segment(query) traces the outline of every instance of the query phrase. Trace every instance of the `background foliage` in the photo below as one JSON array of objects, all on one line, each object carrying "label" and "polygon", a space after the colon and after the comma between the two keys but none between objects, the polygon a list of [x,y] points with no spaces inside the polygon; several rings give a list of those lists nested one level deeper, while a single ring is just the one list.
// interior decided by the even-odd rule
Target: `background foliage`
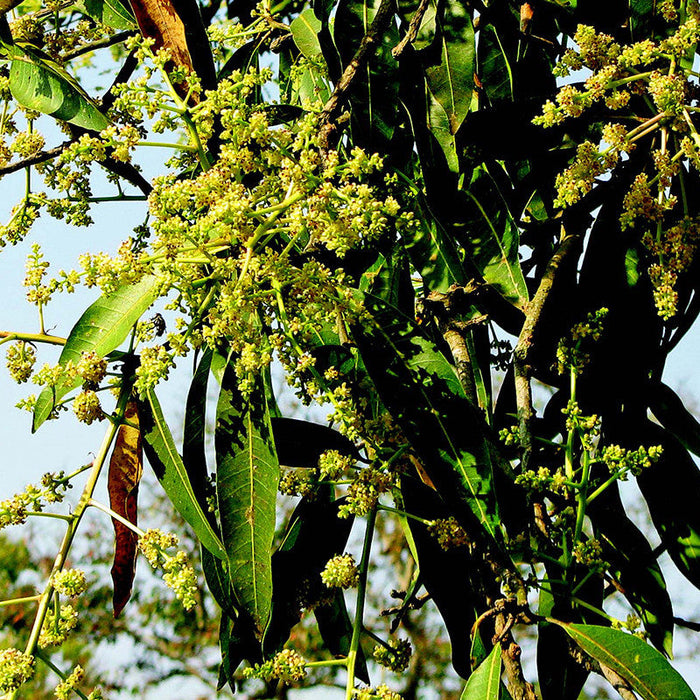
[{"label": "background foliage", "polygon": [[[700,426],[662,378],[666,358],[696,321],[698,220],[698,6],[691,2],[455,2],[451,0],[223,3],[98,0],[40,5],[29,1],[0,8],[1,175],[25,171],[26,189],[0,233],[0,245],[27,245],[26,296],[38,309],[39,328],[1,330],[11,377],[39,388],[19,406],[32,412],[33,432],[71,407],[78,421],[108,426],[93,462],[70,473],[48,473],[41,483],[0,503],[0,526],[48,516],[65,523],[65,533],[41,582],[19,589],[11,574],[6,609],[15,629],[0,657],[0,691],[15,699],[48,669],[59,679],[56,696],[102,697],[78,662],[96,640],[114,634],[101,615],[79,617],[73,597],[104,607],[105,590],[88,586],[76,559],[100,559],[78,549],[86,512],[100,510],[113,521],[112,610],[152,627],[156,655],[191,654],[217,636],[220,649],[219,686],[263,697],[285,696],[290,686],[325,684],[342,686],[347,700],[458,694],[465,700],[578,698],[593,673],[623,698],[694,698],[688,683],[671,666],[674,628],[699,626],[675,616],[658,557],[665,551],[688,583],[700,588],[700,525],[698,517]],[[142,201],[144,221],[113,255],[89,249],[70,270],[53,271],[31,234],[36,219],[51,217],[89,228],[93,205]],[[194,534],[182,543],[162,529],[138,527],[143,453],[170,503]],[[158,396],[174,365],[193,365],[183,431],[168,424]],[[83,286],[100,295],[60,336],[47,331],[51,298]],[[133,578],[139,550],[189,613],[147,617],[152,582]],[[635,478],[662,543],[655,549],[624,508],[617,482]],[[302,402],[326,408],[328,426],[291,417],[272,376],[283,376]],[[153,179],[144,177],[138,159],[148,147],[173,154]],[[436,626],[449,640],[452,671],[426,638]],[[521,645],[536,647],[537,689],[521,662]],[[45,345],[62,346],[57,365],[34,366]],[[200,593],[186,551],[201,570],[212,600]],[[94,497],[100,477],[108,482],[109,507]],[[110,87],[96,96],[97,71],[107,67]],[[3,540],[9,557],[26,563],[28,552]],[[80,493],[67,509],[57,505],[75,483]],[[626,620],[613,618],[612,601],[630,610]],[[545,398],[535,411],[532,390]]]}]

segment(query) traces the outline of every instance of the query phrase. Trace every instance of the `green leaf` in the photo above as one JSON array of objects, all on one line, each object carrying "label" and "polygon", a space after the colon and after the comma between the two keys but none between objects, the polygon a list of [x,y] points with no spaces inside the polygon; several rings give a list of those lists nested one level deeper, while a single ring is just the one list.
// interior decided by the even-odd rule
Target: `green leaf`
[{"label": "green leaf", "polygon": [[344,553],[354,518],[339,518],[338,511],[346,499],[331,501],[331,487],[322,487],[313,500],[302,499],[292,514],[282,543],[272,557],[273,588],[275,592],[270,623],[265,632],[264,650],[267,655],[279,651],[289,638],[292,627],[301,620],[303,600],[310,605],[326,597],[328,591],[321,581],[321,572],[330,558]]},{"label": "green leaf", "polygon": [[[207,511],[206,501],[208,493],[208,472],[205,448],[207,387],[213,353],[208,347],[203,354],[193,378],[188,392],[185,415],[182,458],[194,493],[203,510]],[[209,521],[214,522],[213,514],[208,514]]]},{"label": "green leaf", "polygon": [[32,46],[15,44],[11,49],[10,56],[11,62],[9,84],[12,95],[23,107],[37,111],[71,123],[80,127],[99,131],[109,126],[109,121],[99,110],[97,106],[74,79],[58,64]]},{"label": "green leaf", "polygon": [[[113,351],[124,341],[132,327],[157,297],[157,277],[147,276],[137,284],[125,284],[113,293],[102,297],[92,304],[83,314],[71,331],[59,358],[59,364],[65,367],[69,361],[77,364],[80,360],[83,352],[94,352],[102,358]],[[53,388],[45,388],[39,396],[34,410],[32,431],[35,432],[50,415],[58,401],[67,393],[80,385],[82,381],[79,377],[74,379],[66,379]]]},{"label": "green leaf", "polygon": [[500,680],[501,676],[501,652],[500,645],[496,644],[489,655],[478,667],[469,679],[461,695],[460,700],[499,700],[501,684]]},{"label": "green leaf", "polygon": [[[655,647],[671,657],[674,625],[672,605],[661,568],[652,548],[642,533],[627,516],[616,484],[612,484],[588,505],[587,512],[595,529],[596,535],[603,548],[603,559],[609,563],[611,572],[621,584],[624,595],[642,620],[650,640]],[[593,474],[601,482],[609,475],[603,465],[595,465]],[[599,466],[600,475],[595,473]]]},{"label": "green leaf", "polygon": [[207,587],[218,604],[221,608],[223,613],[234,619],[238,616],[228,574],[226,560],[217,558],[204,547],[201,547],[202,569]]},{"label": "green leaf", "polygon": [[426,204],[420,196],[417,200],[420,205],[421,214],[418,218],[418,225],[414,231],[412,239],[403,238],[404,245],[415,267],[421,275],[429,291],[446,292],[454,283],[463,286],[468,282],[468,277],[464,269],[455,243],[447,234],[443,227],[431,213]]},{"label": "green leaf", "polygon": [[528,291],[519,260],[519,232],[518,227],[510,211],[506,188],[511,186],[504,171],[500,170],[498,165],[493,166],[493,172],[484,165],[476,170],[466,193],[471,201],[472,206],[468,209],[465,233],[462,239],[466,249],[485,279],[490,284],[517,307],[523,310],[528,300]]},{"label": "green leaf", "polygon": [[119,30],[124,30],[135,29],[137,26],[135,19],[129,8],[120,2],[120,0],[79,0],[75,3],[75,7],[86,14],[90,17],[107,26]]},{"label": "green leaf", "polygon": [[645,700],[697,700],[696,696],[682,677],[658,651],[636,636],[614,629],[593,625],[570,624],[557,622],[584,651],[601,663],[611,668],[627,680],[635,691]]},{"label": "green leaf", "polygon": [[279,467],[275,450],[263,379],[257,376],[251,396],[247,399],[239,393],[234,365],[230,362],[225,371],[218,401],[215,440],[217,467],[217,495],[223,540],[228,560],[232,587],[242,614],[251,621],[257,638],[261,639],[269,620],[272,603],[271,551],[275,528],[276,500],[279,477]]},{"label": "green leaf", "polygon": [[696,455],[700,456],[700,424],[696,419],[686,408],[681,398],[669,387],[661,382],[650,385],[648,392],[649,408],[662,425],[668,430],[690,451]]},{"label": "green leaf", "polygon": [[373,319],[353,325],[352,333],[368,372],[384,404],[410,441],[433,482],[455,510],[455,516],[470,519],[463,508],[465,504],[491,537],[498,539],[500,523],[497,512],[491,463],[478,413],[466,398],[454,369],[436,346],[424,336],[413,320],[379,299],[365,294],[365,306]]},{"label": "green leaf", "polygon": [[177,450],[169,428],[163,416],[160,404],[153,389],[147,389],[146,400],[139,403],[145,450],[148,459],[161,485],[178,512],[193,529],[200,542],[213,554],[220,558],[225,558],[226,554],[220,539],[214,531],[195,494],[184,464]]},{"label": "green leaf", "polygon": [[312,9],[307,8],[296,18],[291,22],[290,29],[295,43],[303,55],[310,60],[314,59],[319,56],[322,52],[321,46],[318,38],[318,34],[322,27],[322,23],[317,19]]},{"label": "green leaf", "polygon": [[[399,93],[398,64],[391,51],[400,40],[395,22],[390,21],[378,45],[364,66],[358,71],[348,92],[352,110],[352,123],[353,135],[357,145],[378,149],[385,146],[393,135],[399,115],[397,98]],[[341,57],[343,70],[351,62],[362,40],[367,33],[380,6],[380,0],[340,0],[336,9],[334,39]]]},{"label": "green leaf", "polygon": [[452,130],[452,125],[449,114],[428,89],[427,93],[428,111],[428,128],[434,137],[443,153],[447,164],[451,173],[459,174],[459,161],[456,138]]},{"label": "green leaf", "polygon": [[504,45],[495,26],[490,23],[482,27],[480,31],[478,51],[478,74],[482,83],[484,91],[490,102],[505,99],[512,100],[514,95],[514,85],[513,72],[509,58]]},{"label": "green leaf", "polygon": [[[470,632],[479,614],[489,606],[480,592],[484,589],[478,574],[478,566],[466,547],[443,549],[424,523],[409,517],[407,524],[413,540],[416,562],[419,568],[420,582],[425,588],[442,618],[450,642],[452,666],[461,677],[468,678],[471,672],[470,657]],[[429,521],[450,517],[451,513],[437,492],[427,486],[417,478],[406,475],[401,477],[400,492],[403,506],[407,512]],[[455,596],[455,590],[459,590],[459,595]]]},{"label": "green leaf", "polygon": [[317,468],[318,460],[322,453],[328,450],[334,450],[344,455],[356,458],[360,457],[356,448],[348,438],[330,427],[298,419],[281,417],[270,419],[279,463],[285,466],[295,468]]},{"label": "green leaf", "polygon": [[700,589],[700,511],[697,506],[700,499],[700,471],[687,450],[672,434],[651,421],[646,421],[638,430],[637,445],[662,445],[663,451],[659,459],[637,476],[637,482],[646,501],[655,527],[672,560],[678,569],[696,588]]},{"label": "green leaf", "polygon": [[464,120],[471,107],[474,87],[475,50],[475,36],[471,17],[462,4],[454,0],[448,0],[444,4],[444,12],[437,17],[437,38],[440,50],[440,59],[438,65],[426,66],[425,71],[428,88],[432,95],[445,112],[449,126],[449,133],[454,136]]}]

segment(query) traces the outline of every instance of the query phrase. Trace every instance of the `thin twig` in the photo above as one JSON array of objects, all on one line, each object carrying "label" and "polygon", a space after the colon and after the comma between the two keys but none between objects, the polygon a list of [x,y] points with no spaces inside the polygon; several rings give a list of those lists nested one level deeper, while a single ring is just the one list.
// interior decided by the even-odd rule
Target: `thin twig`
[{"label": "thin twig", "polygon": [[397,46],[392,49],[392,54],[395,58],[399,58],[402,54],[406,47],[416,39],[421,24],[426,11],[430,4],[430,0],[421,0],[419,5],[410,21],[407,33]]},{"label": "thin twig", "polygon": [[68,61],[90,52],[115,45],[124,41],[137,33],[133,30],[126,30],[90,43],[85,44],[74,50],[65,54],[62,58],[63,61]]},{"label": "thin twig", "polygon": [[686,620],[682,618],[674,616],[673,619],[674,624],[684,628],[692,630],[700,633],[700,623],[692,621]]},{"label": "thin twig", "polygon": [[19,171],[25,168],[49,161],[57,157],[73,143],[73,140],[68,140],[53,148],[45,151],[41,151],[31,156],[16,162],[0,167],[0,177],[15,172]]},{"label": "thin twig", "polygon": [[522,467],[526,470],[532,450],[532,433],[531,428],[534,415],[532,400],[530,352],[533,346],[534,338],[544,307],[554,284],[558,271],[566,258],[580,244],[581,238],[579,234],[564,235],[559,246],[547,265],[534,297],[528,305],[526,316],[513,356],[515,379],[516,402],[519,425],[519,434],[522,451]]},{"label": "thin twig", "polygon": [[334,129],[333,120],[337,117],[342,101],[353,82],[360,68],[366,63],[376,50],[380,42],[385,29],[394,11],[394,0],[383,0],[367,32],[361,41],[359,46],[352,59],[345,69],[329,99],[326,103],[320,117],[321,135],[321,144],[328,142],[330,134]]}]

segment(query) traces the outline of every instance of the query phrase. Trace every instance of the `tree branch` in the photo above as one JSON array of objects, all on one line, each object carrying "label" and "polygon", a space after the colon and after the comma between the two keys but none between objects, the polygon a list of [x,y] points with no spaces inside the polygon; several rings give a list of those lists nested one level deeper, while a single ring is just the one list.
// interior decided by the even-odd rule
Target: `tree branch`
[{"label": "tree branch", "polygon": [[367,32],[363,38],[356,52],[340,78],[331,96],[325,105],[320,117],[321,139],[322,148],[327,149],[329,145],[331,134],[336,128],[333,122],[338,115],[342,101],[352,84],[359,70],[369,59],[374,53],[380,42],[385,29],[394,11],[394,0],[382,0],[379,8]]},{"label": "tree branch", "polygon": [[95,50],[106,48],[124,41],[137,33],[133,30],[123,31],[93,42],[85,44],[72,51],[66,53],[62,58],[65,62]]},{"label": "tree branch", "polygon": [[512,616],[501,613],[496,616],[495,625],[495,633],[500,639],[502,661],[509,682],[508,689],[514,700],[538,700],[533,685],[526,680],[523,673],[521,661],[522,648],[515,642],[510,630],[514,621]]},{"label": "tree branch", "polygon": [[564,235],[560,244],[547,265],[535,295],[528,305],[526,316],[513,356],[517,413],[519,425],[519,434],[522,456],[521,462],[523,469],[527,468],[532,449],[532,424],[534,417],[531,382],[532,367],[530,363],[534,337],[546,302],[555,282],[557,274],[564,260],[579,246],[581,239],[580,234]]},{"label": "tree branch", "polygon": [[53,148],[45,151],[41,151],[32,156],[10,164],[0,167],[0,177],[16,172],[28,167],[49,161],[57,157],[74,142],[69,140]]},{"label": "tree branch", "polygon": [[396,58],[400,57],[408,45],[414,41],[416,37],[426,11],[430,4],[430,0],[422,0],[411,19],[406,34],[396,47],[392,48],[392,55]]}]

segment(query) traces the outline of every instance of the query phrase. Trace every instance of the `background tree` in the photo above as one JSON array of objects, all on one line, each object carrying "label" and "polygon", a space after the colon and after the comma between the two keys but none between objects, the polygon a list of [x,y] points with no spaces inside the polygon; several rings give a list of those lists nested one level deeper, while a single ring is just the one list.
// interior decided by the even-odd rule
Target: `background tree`
[{"label": "background tree", "polygon": [[[66,563],[86,511],[102,510],[114,521],[113,609],[127,615],[139,550],[189,611],[198,603],[195,572],[172,534],[138,527],[138,493],[144,452],[165,492],[200,544],[205,585],[220,607],[221,685],[243,679],[269,697],[299,683],[341,683],[347,700],[421,695],[425,655],[412,658],[410,638],[423,635],[418,610],[429,597],[451,642],[451,662],[468,698],[537,698],[517,640],[536,645],[541,700],[578,697],[590,673],[599,674],[622,698],[694,698],[691,689],[669,663],[676,618],[658,559],[663,550],[692,585],[698,586],[700,473],[689,452],[700,453],[700,427],[662,378],[666,358],[697,318],[698,165],[696,44],[700,33],[697,4],[593,3],[332,2],[212,5],[91,2],[5,7],[0,26],[0,49],[8,68],[2,79],[2,174],[26,170],[26,190],[0,234],[3,245],[30,240],[33,221],[46,216],[89,227],[93,203],[143,201],[145,221],[113,256],[92,249],[52,278],[39,245],[31,244],[24,286],[39,315],[39,331],[2,330],[11,376],[41,387],[21,404],[32,412],[34,432],[70,406],[82,423],[106,422],[106,435],[91,464],[43,480],[0,505],[2,527],[44,514],[65,522],[65,533],[44,586],[17,601],[33,610],[21,643],[0,652],[0,691],[15,699],[41,663],[61,676],[56,695],[100,698],[100,690],[84,690],[84,670],[63,671],[50,649],[64,644],[80,624],[73,598],[85,592],[86,578]],[[181,447],[176,445],[156,394],[174,366],[187,356],[194,358]],[[101,294],[63,337],[47,332],[45,317],[52,295],[96,286]],[[283,415],[271,377],[273,361],[303,402],[327,406],[329,427]],[[655,550],[624,510],[617,483],[632,476],[638,483],[663,546]],[[84,57],[110,47],[112,84],[97,102],[85,91],[94,75]],[[143,145],[175,152],[151,182],[138,167]],[[369,604],[368,579],[378,568],[399,592],[375,608]],[[57,364],[33,368],[42,344],[63,346]],[[52,507],[78,482],[82,492],[66,513]],[[546,406],[536,413],[531,396],[538,383],[551,387]],[[611,598],[625,600],[631,616],[619,621],[609,613]],[[370,658],[400,677],[378,685]],[[105,471],[110,507],[95,498],[96,484]],[[388,558],[377,558],[379,536],[391,539]],[[276,538],[276,514],[284,502],[291,506]],[[207,449],[206,424],[214,416],[213,455]],[[66,132],[57,138],[49,116]],[[503,372],[496,391],[491,371]]]}]

